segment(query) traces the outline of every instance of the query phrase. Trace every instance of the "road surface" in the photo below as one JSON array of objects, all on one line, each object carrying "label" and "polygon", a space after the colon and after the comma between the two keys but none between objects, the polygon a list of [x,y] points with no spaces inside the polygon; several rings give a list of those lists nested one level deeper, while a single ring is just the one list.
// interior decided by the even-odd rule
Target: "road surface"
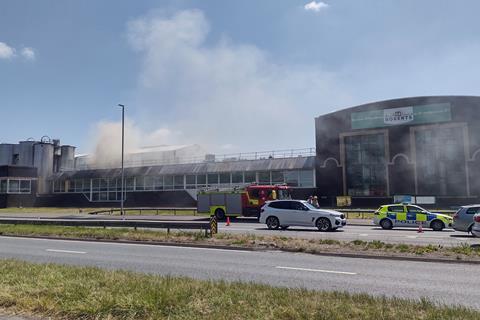
[{"label": "road surface", "polygon": [[219,222],[219,232],[235,233],[239,234],[246,233],[260,235],[270,235],[312,239],[333,239],[341,241],[352,241],[357,239],[367,241],[377,240],[389,243],[402,243],[420,245],[425,245],[432,244],[436,245],[453,246],[464,244],[480,244],[480,238],[476,238],[464,232],[458,232],[451,229],[445,229],[441,232],[437,232],[425,228],[423,233],[418,233],[416,228],[395,228],[391,230],[386,230],[374,225],[348,225],[341,229],[331,232],[320,232],[315,228],[291,227],[285,231],[281,230],[268,230],[265,225],[254,223],[233,222],[227,227],[224,222]]},{"label": "road surface", "polygon": [[478,275],[478,265],[443,263],[380,260],[354,258],[327,257],[305,254],[284,252],[227,250],[131,244],[126,244],[57,240],[0,237],[0,258],[13,258],[35,262],[48,262],[84,266],[95,266],[107,269],[122,269],[154,274],[184,276],[201,279],[253,282],[286,287],[299,287],[317,290],[332,290],[364,293],[416,299],[426,297],[436,302],[448,304],[459,304],[480,309],[480,279]]}]

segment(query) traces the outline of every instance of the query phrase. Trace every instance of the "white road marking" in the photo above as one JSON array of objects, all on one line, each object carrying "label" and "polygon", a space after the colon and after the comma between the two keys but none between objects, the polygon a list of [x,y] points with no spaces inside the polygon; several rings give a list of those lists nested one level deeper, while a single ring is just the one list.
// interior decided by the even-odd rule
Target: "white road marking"
[{"label": "white road marking", "polygon": [[366,237],[369,235],[367,234],[359,234],[359,236]]},{"label": "white road marking", "polygon": [[86,254],[86,252],[80,251],[61,250],[53,249],[46,249],[47,252],[53,252],[64,253],[81,254]]},{"label": "white road marking", "polygon": [[418,238],[418,236],[414,236],[410,235],[411,236],[406,236],[407,238],[414,239]]},{"label": "white road marking", "polygon": [[357,273],[340,271],[324,270],[318,269],[302,268],[294,267],[276,266],[275,268],[277,269],[294,270],[300,271],[315,272],[327,273],[338,274],[353,275],[357,275]]}]

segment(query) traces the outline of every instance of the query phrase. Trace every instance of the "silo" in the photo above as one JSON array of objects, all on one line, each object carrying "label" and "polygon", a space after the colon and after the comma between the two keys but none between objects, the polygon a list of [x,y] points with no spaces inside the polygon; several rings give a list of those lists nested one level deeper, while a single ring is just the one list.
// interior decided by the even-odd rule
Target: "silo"
[{"label": "silo", "polygon": [[37,169],[38,175],[38,193],[48,193],[50,188],[47,179],[53,174],[54,156],[54,145],[50,143],[45,143],[39,142],[34,145],[34,165]]},{"label": "silo", "polygon": [[9,144],[4,143],[0,144],[0,165],[11,165],[12,163],[14,146],[13,144]]},{"label": "silo", "polygon": [[75,146],[63,145],[61,148],[60,164],[59,171],[64,171],[73,170],[75,167]]},{"label": "silo", "polygon": [[33,147],[36,142],[34,141],[21,141],[19,144],[19,157],[18,162],[17,164],[21,166],[33,166],[34,164],[34,147]]}]

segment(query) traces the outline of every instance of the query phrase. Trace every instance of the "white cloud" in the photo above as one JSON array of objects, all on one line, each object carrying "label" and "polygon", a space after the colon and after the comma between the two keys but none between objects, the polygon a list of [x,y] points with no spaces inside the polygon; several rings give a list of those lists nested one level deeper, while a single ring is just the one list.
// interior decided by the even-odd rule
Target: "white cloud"
[{"label": "white cloud", "polygon": [[9,59],[14,57],[15,55],[15,49],[9,46],[5,43],[4,42],[0,42],[0,59]]},{"label": "white cloud", "polygon": [[26,47],[22,49],[21,53],[24,58],[28,60],[35,60],[35,51],[30,47]]},{"label": "white cloud", "polygon": [[313,1],[304,5],[304,9],[308,11],[320,12],[320,11],[329,7],[329,5],[324,2],[319,2]]},{"label": "white cloud", "polygon": [[312,146],[314,142],[314,132],[313,117],[339,104],[350,102],[340,85],[336,85],[336,75],[321,70],[319,66],[288,66],[277,64],[268,53],[252,45],[235,43],[229,39],[223,38],[218,41],[208,41],[210,26],[203,13],[197,10],[180,11],[170,16],[155,14],[137,19],[128,23],[128,37],[130,45],[142,56],[143,64],[139,77],[135,105],[139,106],[139,121],[146,130],[154,131],[158,128],[170,128],[174,134],[166,134],[161,130],[159,136],[169,144],[201,144],[210,152],[239,151],[252,151],[264,149]]}]

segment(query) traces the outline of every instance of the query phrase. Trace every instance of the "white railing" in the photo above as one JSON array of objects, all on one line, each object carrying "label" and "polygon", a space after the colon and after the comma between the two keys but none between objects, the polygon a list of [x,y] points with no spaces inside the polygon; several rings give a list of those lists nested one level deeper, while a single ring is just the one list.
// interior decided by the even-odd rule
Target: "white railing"
[{"label": "white railing", "polygon": [[[315,148],[304,148],[302,149],[292,149],[252,152],[240,153],[222,154],[208,155],[200,157],[176,157],[168,159],[131,160],[126,160],[124,164],[125,167],[135,167],[161,165],[182,164],[209,163],[231,162],[236,161],[274,159],[280,159],[315,156]],[[84,170],[105,168],[106,166],[100,164],[91,163],[87,164],[81,164],[76,166],[75,170]],[[116,167],[120,167],[120,162],[114,164],[110,164],[109,168]]]}]

